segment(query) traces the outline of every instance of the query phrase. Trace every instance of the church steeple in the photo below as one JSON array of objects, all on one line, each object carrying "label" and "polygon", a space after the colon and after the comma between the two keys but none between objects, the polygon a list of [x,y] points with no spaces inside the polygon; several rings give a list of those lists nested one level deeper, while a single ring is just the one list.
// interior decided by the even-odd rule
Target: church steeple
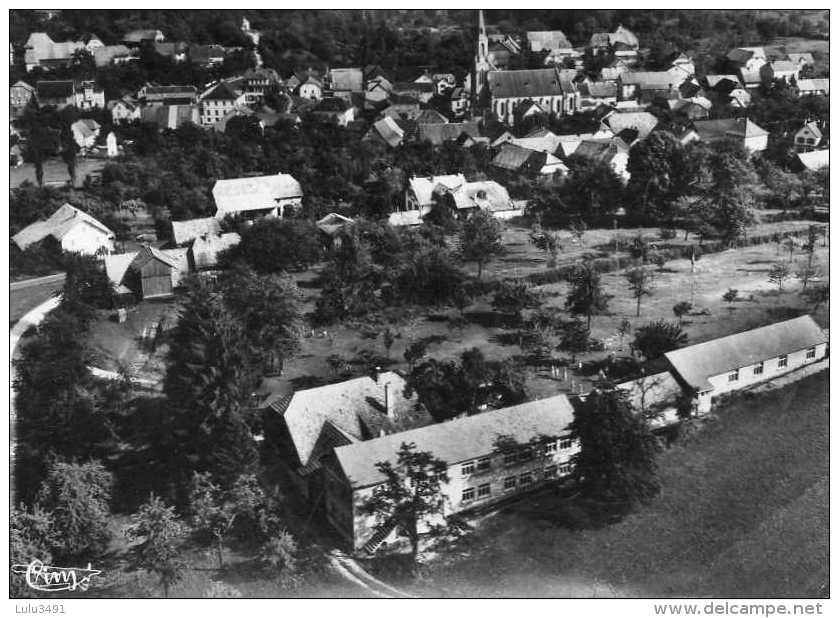
[{"label": "church steeple", "polygon": [[487,36],[483,11],[481,8],[479,11],[478,38],[478,59],[487,59],[488,53],[488,38]]},{"label": "church steeple", "polygon": [[487,73],[495,68],[490,58],[488,48],[489,44],[483,11],[479,9],[478,24],[477,51],[474,62],[474,79],[471,85],[473,100],[473,106],[477,103],[484,89],[486,82]]}]

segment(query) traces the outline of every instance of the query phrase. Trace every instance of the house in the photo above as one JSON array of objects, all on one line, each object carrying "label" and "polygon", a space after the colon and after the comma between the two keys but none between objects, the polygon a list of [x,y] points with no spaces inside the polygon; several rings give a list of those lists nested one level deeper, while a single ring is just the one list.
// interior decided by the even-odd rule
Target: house
[{"label": "house", "polygon": [[658,118],[649,112],[644,111],[638,112],[629,112],[615,111],[604,117],[601,122],[604,129],[608,129],[613,135],[618,136],[625,137],[631,132],[631,139],[625,140],[630,146],[636,141],[641,141],[647,138],[651,132],[655,130],[659,123]]},{"label": "house", "polygon": [[[390,94],[394,91],[394,87],[390,81],[383,75],[380,74],[366,79],[364,95],[365,100],[374,103],[381,102],[389,98]],[[418,94],[417,98],[423,103],[423,92],[425,95],[425,103],[433,96],[434,90],[433,84],[412,84],[413,88],[408,93],[413,93],[415,89]],[[401,91],[403,95],[407,91]]]},{"label": "house", "polygon": [[364,76],[362,68],[336,68],[328,70],[327,79],[328,88],[333,94],[342,93],[360,93],[364,92]]},{"label": "house", "polygon": [[153,44],[153,48],[156,54],[170,59],[176,63],[184,63],[187,59],[188,46],[182,42],[157,42]]},{"label": "house", "polygon": [[129,46],[139,47],[143,42],[161,43],[165,41],[165,36],[160,30],[152,29],[139,29],[135,30],[131,30],[124,35],[121,42]]},{"label": "house", "polygon": [[554,68],[502,71],[491,71],[487,73],[487,92],[490,108],[499,120],[509,125],[513,124],[519,107],[526,102],[536,103],[549,114],[563,116],[574,114],[578,109],[579,93],[572,79],[574,71],[567,71]]},{"label": "house", "polygon": [[190,45],[187,50],[187,55],[191,63],[205,67],[212,67],[219,66],[224,63],[226,53],[223,46],[212,44],[210,45]]},{"label": "house", "polygon": [[525,174],[535,176],[551,175],[557,173],[565,174],[569,170],[559,159],[549,152],[536,150],[520,146],[514,140],[502,145],[497,153],[490,162],[491,167],[517,174]]},{"label": "house", "polygon": [[[489,506],[540,487],[546,482],[568,475],[571,471],[571,460],[580,447],[570,436],[569,427],[574,415],[573,407],[567,397],[561,395],[362,441],[346,441],[334,445],[322,460],[326,514],[328,520],[352,550],[364,550],[371,553],[384,543],[396,540],[397,532],[392,524],[380,527],[376,517],[364,512],[363,504],[385,480],[376,463],[395,460],[402,443],[414,443],[419,451],[428,451],[448,464],[448,481],[440,485],[445,499],[444,516]],[[439,521],[420,521],[420,533]]]},{"label": "house", "polygon": [[422,124],[417,121],[418,132],[417,139],[420,141],[428,141],[437,146],[441,145],[446,142],[456,140],[464,133],[474,138],[480,137],[479,123],[476,121],[430,124]]},{"label": "house", "polygon": [[676,78],[677,83],[694,77],[696,71],[694,61],[685,54],[681,52],[674,52],[668,59],[670,67],[667,71]]},{"label": "house", "polygon": [[171,221],[172,235],[172,241],[176,247],[183,247],[187,246],[196,238],[207,235],[220,235],[222,231],[220,220],[214,217],[206,217],[180,221]]},{"label": "house", "polygon": [[799,152],[797,155],[797,167],[803,170],[816,171],[829,167],[829,149],[824,149],[820,150],[814,150],[806,152]]},{"label": "house", "polygon": [[139,55],[124,45],[110,45],[96,48],[93,53],[95,65],[100,68],[114,64],[123,64],[129,62],[139,60]]},{"label": "house", "polygon": [[104,262],[106,273],[112,285],[118,293],[132,293],[138,299],[166,298],[172,295],[182,279],[189,271],[189,265],[186,249],[158,249],[146,244],[140,251],[106,256]]},{"label": "house", "polygon": [[616,58],[600,70],[600,81],[617,81],[620,76],[621,75],[632,70],[631,64],[625,60]]},{"label": "house", "polygon": [[279,75],[274,69],[266,68],[260,68],[256,69],[248,69],[243,76],[242,81],[242,88],[245,98],[245,103],[249,105],[259,104],[263,102],[267,94],[278,92],[283,83]]},{"label": "house", "polygon": [[582,70],[584,66],[583,60],[584,56],[584,52],[578,49],[572,48],[561,48],[552,50],[544,57],[544,65],[548,66],[552,65],[567,66],[567,61],[571,61],[575,70]]},{"label": "house", "polygon": [[129,97],[124,97],[121,99],[109,101],[106,108],[111,112],[112,122],[118,124],[135,121],[141,119],[141,107],[136,101]]},{"label": "house", "polygon": [[768,147],[768,132],[757,125],[747,118],[731,118],[729,119],[707,120],[695,121],[694,126],[702,141],[711,143],[727,139],[732,139],[740,143],[751,153],[763,151]]},{"label": "house", "polygon": [[397,82],[391,85],[390,90],[383,90],[379,91],[386,94],[386,98],[392,99],[394,95],[409,97],[416,100],[420,103],[428,103],[434,95],[434,85],[429,82]]},{"label": "house", "polygon": [[818,78],[816,79],[798,79],[795,85],[799,96],[825,96],[829,95],[829,78]]},{"label": "house", "polygon": [[38,102],[41,107],[55,107],[60,110],[66,107],[75,105],[76,97],[75,83],[71,80],[39,80],[36,84],[36,97]]},{"label": "house", "polygon": [[670,109],[691,121],[698,120],[703,120],[709,118],[711,105],[709,101],[707,105],[691,100],[680,99],[671,101]]},{"label": "house", "polygon": [[510,199],[508,191],[502,185],[494,181],[467,182],[463,174],[420,177],[412,177],[409,181],[405,194],[404,209],[398,209],[389,215],[389,224],[396,226],[422,224],[422,219],[437,203],[448,204],[456,214],[464,215],[477,209],[490,212],[498,218],[509,218],[522,215],[522,205]]},{"label": "house", "polygon": [[470,100],[469,95],[465,88],[461,87],[457,87],[450,90],[447,95],[449,108],[449,111],[453,118],[458,119],[464,118],[469,110],[470,104]]},{"label": "house", "polygon": [[424,110],[420,110],[420,104],[418,100],[411,97],[396,95],[391,95],[390,100],[390,105],[382,110],[381,114],[385,117],[389,117],[395,120],[399,119],[416,121]]},{"label": "house", "polygon": [[761,68],[767,61],[766,53],[764,47],[743,47],[732,49],[726,56],[729,63],[740,71],[751,73],[759,72]]},{"label": "house", "polygon": [[104,109],[106,104],[105,102],[104,89],[98,86],[94,81],[89,80],[80,82],[75,89],[75,106],[81,110],[87,110],[96,108],[100,109]]},{"label": "house", "polygon": [[35,32],[30,34],[24,46],[25,50],[25,68],[28,73],[38,66],[46,70],[57,68],[63,68],[68,66],[73,56],[77,51],[89,49],[83,40],[76,41],[54,42],[46,32]]},{"label": "house", "polygon": [[187,254],[190,266],[193,271],[211,270],[217,268],[219,254],[236,246],[241,242],[241,238],[239,234],[234,232],[227,233],[203,234],[193,239]]},{"label": "house", "polygon": [[316,503],[323,498],[323,479],[321,468],[324,458],[330,455],[336,447],[354,443],[363,443],[383,436],[398,435],[406,430],[427,425],[431,422],[431,418],[419,402],[415,392],[410,398],[405,396],[405,379],[395,372],[379,372],[374,375],[369,375],[333,384],[297,391],[291,394],[270,394],[263,403],[266,438],[277,448],[281,465],[287,470],[289,478],[300,494]]},{"label": "house", "polygon": [[587,79],[578,84],[579,98],[579,110],[584,111],[594,109],[601,105],[615,105],[617,102],[618,86],[614,81],[592,81]]},{"label": "house", "polygon": [[548,130],[534,131],[522,138],[511,138],[507,141],[518,146],[539,152],[543,152],[551,154],[556,154],[559,149],[561,141],[560,137]]},{"label": "house", "polygon": [[624,72],[617,79],[619,87],[619,96],[622,101],[638,99],[645,94],[649,96],[666,96],[672,91],[676,89],[685,78],[681,76],[675,76],[669,71],[640,71],[636,72]]},{"label": "house", "polygon": [[573,150],[574,155],[606,163],[624,183],[628,182],[630,175],[627,169],[629,154],[629,147],[624,140],[618,137],[614,137],[610,139],[586,139],[580,142]]},{"label": "house", "polygon": [[169,129],[176,129],[185,124],[189,123],[199,126],[201,121],[201,110],[198,105],[182,104],[159,104],[141,108],[141,122],[155,124],[160,130]]},{"label": "house", "polygon": [[194,86],[182,85],[157,85],[147,84],[137,92],[137,99],[141,101],[144,105],[188,105],[194,103],[197,97],[197,90]]},{"label": "house", "polygon": [[13,241],[22,251],[48,237],[52,238],[59,243],[63,251],[80,253],[90,255],[109,253],[114,250],[114,233],[96,219],[66,202],[47,219],[30,224],[12,237]]},{"label": "house", "polygon": [[323,236],[325,248],[338,248],[341,244],[341,233],[354,223],[353,219],[344,216],[337,213],[329,213],[324,217],[317,221],[316,225]]},{"label": "house", "polygon": [[558,30],[552,31],[527,31],[526,36],[529,46],[531,52],[537,52],[570,49],[573,47],[563,32]]},{"label": "house", "polygon": [[11,118],[16,118],[20,116],[36,95],[36,89],[32,86],[21,80],[10,86],[10,99],[9,106]]},{"label": "house", "polygon": [[589,42],[589,47],[594,51],[608,50],[612,52],[615,57],[630,62],[637,60],[639,45],[638,37],[628,29],[619,24],[615,31],[611,33],[594,33]]},{"label": "house", "polygon": [[94,147],[100,132],[100,124],[93,119],[85,118],[72,123],[70,127],[73,138],[83,153],[84,152]]},{"label": "house", "polygon": [[237,106],[244,105],[245,101],[245,96],[233,90],[228,83],[222,81],[208,89],[208,90],[199,97],[201,108],[201,125],[211,125],[217,122],[230,112],[234,110]]},{"label": "house", "polygon": [[356,110],[352,103],[343,98],[335,96],[331,96],[322,98],[312,110],[311,114],[314,119],[333,123],[339,126],[345,127],[355,120]]},{"label": "house", "polygon": [[394,119],[389,116],[385,117],[373,123],[370,129],[365,135],[364,140],[374,140],[378,139],[382,141],[392,149],[402,144],[405,136],[405,132],[397,123]]},{"label": "house", "polygon": [[625,392],[629,402],[634,410],[649,419],[650,428],[654,430],[666,427],[679,421],[677,403],[683,392],[682,386],[670,371],[664,371],[614,385],[615,389]]},{"label": "house", "polygon": [[787,56],[787,60],[791,62],[798,67],[799,71],[800,70],[806,67],[812,67],[814,64],[814,59],[811,53],[807,52],[802,53],[789,53]]},{"label": "house", "polygon": [[789,83],[798,79],[800,69],[798,65],[788,60],[776,60],[765,63],[760,69],[760,74],[762,79],[765,84],[769,84],[776,80],[780,80]]},{"label": "house", "polygon": [[711,410],[713,400],[721,395],[769,380],[825,358],[827,351],[828,338],[824,332],[808,314],[800,317],[675,350],[664,354],[677,378],[684,388],[697,393],[697,409],[700,414]]},{"label": "house", "polygon": [[271,175],[220,180],[216,181],[212,191],[217,209],[215,217],[221,219],[228,215],[240,215],[249,218],[264,216],[283,217],[286,209],[295,209],[300,208],[303,196],[302,189],[298,181],[288,174],[279,173]]},{"label": "house", "polygon": [[324,85],[322,73],[310,68],[306,71],[293,74],[286,82],[285,84],[289,91],[303,98],[311,100],[320,100],[323,96]]},{"label": "house", "polygon": [[804,124],[795,134],[794,142],[797,152],[805,152],[814,150],[820,146],[824,137],[823,133],[817,121],[811,121]]},{"label": "house", "polygon": [[745,108],[749,106],[751,102],[751,94],[742,85],[738,76],[731,74],[722,74],[718,75],[705,75],[704,82],[711,97],[712,95],[717,104],[728,105],[739,108]]}]

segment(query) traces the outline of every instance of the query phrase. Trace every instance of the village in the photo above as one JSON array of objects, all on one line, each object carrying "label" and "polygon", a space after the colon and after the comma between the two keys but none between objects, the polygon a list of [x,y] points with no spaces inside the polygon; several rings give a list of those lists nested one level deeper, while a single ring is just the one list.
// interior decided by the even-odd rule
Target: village
[{"label": "village", "polygon": [[[13,365],[12,467],[18,549],[66,559],[107,559],[122,575],[101,596],[753,596],[827,597],[825,547],[829,337],[829,72],[826,37],[778,36],[777,16],[766,17],[744,45],[710,52],[702,45],[643,39],[648,27],[627,12],[569,30],[528,30],[503,11],[440,12],[459,26],[400,26],[393,36],[465,41],[467,56],[447,65],[332,64],[302,53],[289,73],[266,15],[229,11],[228,44],[176,39],[162,26],[57,39],[74,17],[57,11],[28,11],[10,45],[10,193]],[[691,499],[711,522],[690,537],[709,554],[669,566],[663,552],[645,577],[630,571],[633,541],[649,543],[638,520],[674,539]],[[760,572],[749,556],[792,551],[773,535],[756,536],[775,509],[801,509],[780,524],[791,539],[808,536],[806,567],[739,579],[728,574]],[[61,530],[62,488],[71,487],[103,530],[61,545],[42,528]],[[765,501],[732,500],[743,527],[719,525],[723,486],[747,496],[760,485]],[[818,30],[816,10],[783,18]],[[563,559],[545,571],[568,548],[604,559]],[[387,28],[363,10],[363,29]],[[708,479],[708,495],[692,485],[700,473]],[[739,547],[741,563],[726,552],[726,545]],[[729,463],[707,471],[714,456]]]}]

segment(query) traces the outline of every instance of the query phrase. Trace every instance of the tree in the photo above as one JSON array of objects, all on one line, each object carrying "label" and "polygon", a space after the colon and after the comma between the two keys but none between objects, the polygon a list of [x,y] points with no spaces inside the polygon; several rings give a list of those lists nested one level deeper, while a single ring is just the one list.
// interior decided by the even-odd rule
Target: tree
[{"label": "tree", "polygon": [[75,186],[76,182],[77,155],[80,149],[73,136],[69,126],[62,132],[61,141],[61,156],[67,166],[68,172],[70,179],[70,187]]},{"label": "tree", "polygon": [[55,461],[51,466],[36,498],[36,503],[43,509],[51,514],[55,529],[59,534],[53,547],[56,558],[62,560],[87,558],[102,555],[111,537],[109,526],[111,514],[110,508],[112,476],[98,461],[90,461],[82,464]]},{"label": "tree", "polygon": [[501,312],[514,315],[520,322],[522,311],[527,308],[533,308],[539,305],[539,298],[537,294],[532,291],[531,286],[522,281],[516,282],[505,282],[500,285],[493,298],[492,303],[493,308]]},{"label": "tree", "polygon": [[803,247],[807,255],[807,260],[805,265],[799,269],[799,276],[802,281],[802,289],[806,290],[808,283],[812,278],[820,275],[819,270],[815,263],[815,251],[817,239],[817,230],[816,226],[812,225],[808,229],[808,233],[807,240]]},{"label": "tree", "polygon": [[770,282],[778,285],[779,291],[783,291],[783,283],[790,275],[790,269],[786,264],[780,263],[776,263],[770,269],[768,278]]},{"label": "tree", "polygon": [[636,197],[631,206],[633,210],[645,220],[658,222],[670,220],[675,214],[675,205],[676,201],[689,184],[690,166],[684,147],[672,133],[665,131],[653,131],[646,139],[638,142],[630,150],[627,171],[631,174],[627,189],[627,194]]},{"label": "tree", "polygon": [[590,329],[592,315],[606,310],[610,296],[604,293],[601,282],[600,274],[590,262],[584,262],[574,267],[569,276],[570,288],[564,307],[574,315],[584,315],[586,319],[586,326]]},{"label": "tree", "polygon": [[214,483],[208,474],[195,473],[192,480],[189,500],[192,525],[197,532],[204,534],[214,539],[219,568],[223,567],[223,556],[224,544],[237,523],[244,519],[255,523],[258,509],[264,503],[264,495],[255,476],[251,475],[241,475],[229,490],[225,490]]},{"label": "tree", "polygon": [[280,581],[287,587],[292,587],[297,582],[298,568],[297,554],[299,550],[298,543],[288,531],[283,529],[271,534],[261,545],[258,556],[261,563],[266,569],[280,577]]},{"label": "tree", "polygon": [[408,363],[409,371],[413,371],[417,363],[426,353],[428,345],[428,341],[423,339],[411,342],[406,348],[404,354],[405,361]]},{"label": "tree", "polygon": [[739,291],[736,289],[730,288],[723,294],[722,298],[725,302],[729,304],[729,310],[733,310],[733,303],[738,300]]},{"label": "tree", "polygon": [[377,462],[376,467],[384,479],[362,506],[362,511],[375,516],[377,525],[381,527],[393,525],[399,535],[407,538],[411,546],[411,554],[415,563],[419,552],[420,527],[426,520],[444,515],[445,497],[440,488],[442,483],[448,483],[447,463],[437,458],[430,452],[418,451],[415,444],[403,442],[396,454],[396,464],[389,460]]},{"label": "tree", "polygon": [[569,352],[572,356],[571,362],[575,364],[577,354],[588,350],[590,343],[590,331],[580,320],[575,320],[564,327],[562,336],[559,345],[559,349]]},{"label": "tree", "polygon": [[631,408],[625,392],[618,390],[603,390],[595,389],[575,410],[571,426],[572,437],[579,442],[580,450],[572,457],[573,469],[572,477],[578,481],[587,494],[618,503],[630,509],[636,502],[646,502],[658,493],[659,485],[656,475],[656,455],[659,449],[658,442],[651,432],[646,419]]},{"label": "tree", "polygon": [[469,307],[473,300],[472,291],[466,286],[460,286],[455,291],[452,300],[453,303],[458,310],[461,317],[464,317],[465,309]]},{"label": "tree", "polygon": [[803,291],[806,300],[813,305],[813,312],[817,312],[821,305],[829,302],[829,284],[824,284],[819,286],[809,288]]},{"label": "tree", "polygon": [[643,297],[651,294],[653,276],[651,271],[641,266],[632,269],[625,273],[625,277],[632,295],[636,300],[636,317],[640,317],[641,301]]},{"label": "tree", "polygon": [[113,287],[107,275],[101,265],[101,261],[97,257],[75,253],[70,253],[64,259],[66,275],[62,292],[62,305],[81,317],[90,318],[92,309],[110,309],[113,305]]},{"label": "tree", "polygon": [[619,338],[620,346],[622,346],[624,337],[630,332],[631,328],[631,322],[627,319],[622,319],[618,326],[617,331]]},{"label": "tree", "polygon": [[130,541],[140,541],[131,549],[134,562],[136,566],[157,575],[164,592],[164,597],[168,598],[171,586],[181,580],[186,564],[182,558],[183,554],[180,544],[188,529],[175,512],[174,507],[168,506],[158,497],[152,494],[149,499],[131,518],[132,523],[125,531],[126,538]]},{"label": "tree", "polygon": [[395,333],[388,327],[386,327],[382,334],[383,342],[384,348],[385,346],[386,355],[389,359],[391,349],[395,341]]},{"label": "tree", "polygon": [[479,210],[463,223],[458,237],[460,246],[460,254],[464,260],[477,262],[478,270],[478,278],[481,278],[484,264],[493,256],[503,252],[503,246],[501,242],[501,225],[490,212]]},{"label": "tree", "polygon": [[692,303],[685,301],[681,301],[673,306],[673,312],[677,319],[680,326],[682,325],[683,320],[683,316],[688,314],[692,308]]},{"label": "tree", "polygon": [[[29,564],[33,559],[37,559],[46,564],[52,564],[52,556],[51,549],[57,540],[53,518],[51,514],[36,504],[30,509],[24,503],[11,509],[9,527],[9,557],[11,564]],[[31,596],[34,591],[26,583],[21,577],[11,577],[10,582],[10,595],[17,598]]]},{"label": "tree", "polygon": [[257,221],[241,233],[241,242],[235,247],[228,251],[222,262],[228,264],[241,258],[259,273],[273,273],[307,268],[320,259],[321,247],[319,232],[315,225],[305,220],[282,218],[264,218]]},{"label": "tree", "polygon": [[634,339],[630,347],[648,361],[656,359],[666,353],[686,344],[688,340],[687,334],[683,332],[679,324],[660,320],[646,324],[636,330]]}]

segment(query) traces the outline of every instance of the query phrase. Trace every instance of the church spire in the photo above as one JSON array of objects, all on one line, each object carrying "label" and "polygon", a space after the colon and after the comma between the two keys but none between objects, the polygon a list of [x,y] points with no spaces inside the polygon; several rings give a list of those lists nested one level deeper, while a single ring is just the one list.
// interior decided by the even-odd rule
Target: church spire
[{"label": "church spire", "polygon": [[479,8],[479,23],[478,28],[479,32],[479,36],[486,36],[486,31],[483,10]]}]

